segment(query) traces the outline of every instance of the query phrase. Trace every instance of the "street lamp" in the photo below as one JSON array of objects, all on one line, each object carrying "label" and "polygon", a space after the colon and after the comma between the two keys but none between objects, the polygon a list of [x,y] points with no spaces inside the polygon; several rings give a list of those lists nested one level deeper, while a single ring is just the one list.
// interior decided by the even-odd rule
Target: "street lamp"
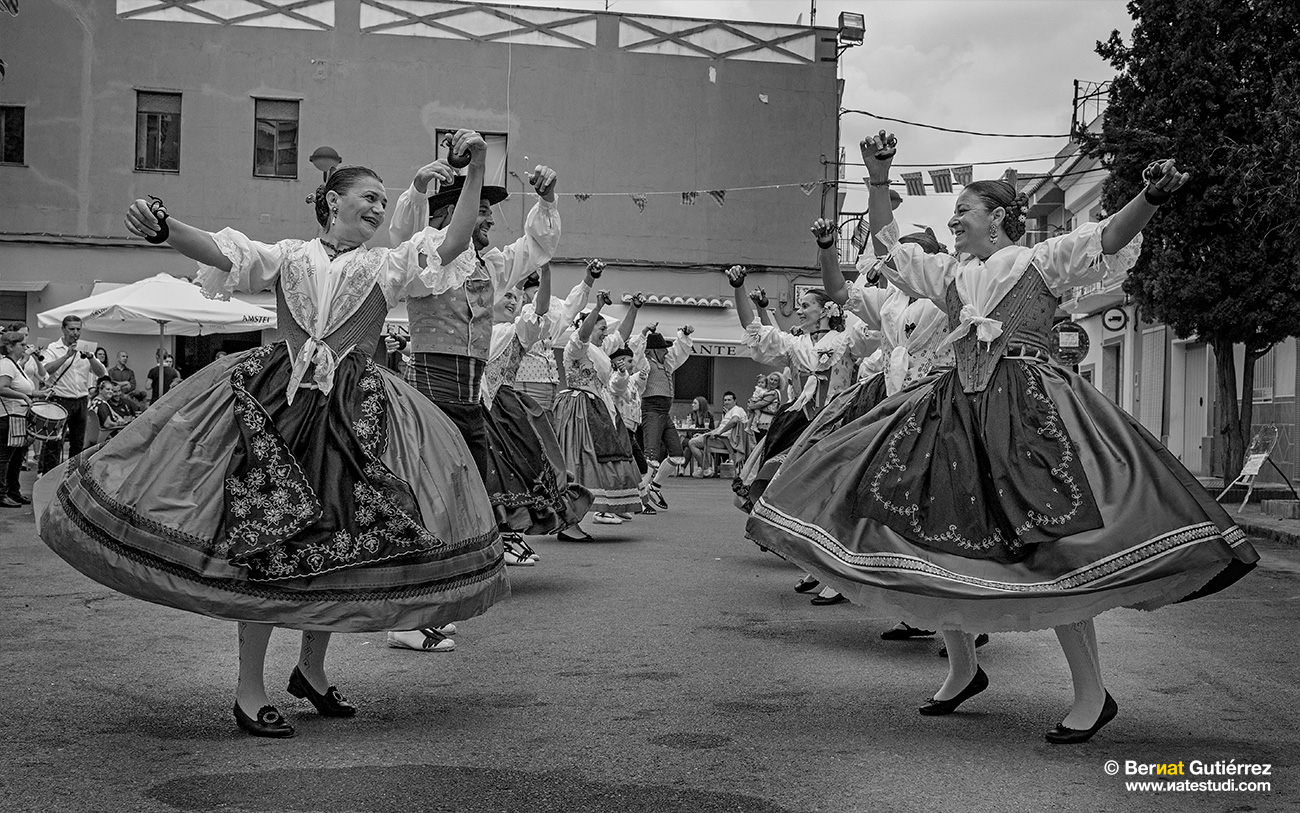
[{"label": "street lamp", "polygon": [[850,47],[858,46],[863,44],[865,35],[865,18],[863,14],[851,12],[841,12],[839,16],[838,33],[837,39],[839,44],[837,55]]},{"label": "street lamp", "polygon": [[341,155],[333,148],[328,146],[320,146],[314,150],[309,159],[312,165],[323,173],[323,179],[327,182],[334,168],[342,163]]}]

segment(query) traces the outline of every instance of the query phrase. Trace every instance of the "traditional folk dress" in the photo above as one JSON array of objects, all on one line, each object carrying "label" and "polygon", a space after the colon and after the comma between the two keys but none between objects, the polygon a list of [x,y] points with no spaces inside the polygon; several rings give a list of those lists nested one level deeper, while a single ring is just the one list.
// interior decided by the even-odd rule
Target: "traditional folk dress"
[{"label": "traditional folk dress", "polygon": [[[927,298],[912,297],[891,283],[884,288],[864,285],[864,273],[849,289],[845,310],[862,320],[866,327],[879,332],[880,347],[872,357],[876,362],[867,369],[878,368],[835,397],[818,414],[792,447],[802,448],[823,438],[844,424],[866,414],[885,398],[934,374],[952,367],[953,359],[951,344],[944,344],[948,334],[946,313]],[[866,256],[857,263],[860,271],[883,260]]]},{"label": "traditional folk dress", "polygon": [[[530,304],[514,322],[494,324],[489,361],[482,382],[483,403],[486,410],[489,443],[486,487],[500,526],[524,534],[551,534],[578,523],[593,503],[591,492],[571,479],[548,412],[529,396],[514,388],[519,364],[528,350],[549,337],[551,321],[548,314],[539,317]],[[585,284],[580,288],[585,299]]]},{"label": "traditional folk dress", "polygon": [[1102,254],[1103,223],[1091,223],[1032,247],[1005,247],[986,260],[925,254],[919,247],[899,243],[896,225],[879,235],[898,269],[885,271],[900,290],[935,301],[947,315],[955,369],[884,399],[875,409],[790,457],[752,512],[746,530],[756,541],[804,567],[871,611],[923,628],[999,631],[1038,629],[1083,621],[1114,607],[1149,609],[1219,590],[1250,570],[1258,557],[1242,532],[1178,461],[1136,421],[1075,374],[1052,363],[1045,347],[1059,296],[1069,289],[1127,270],[1136,259],[1140,239],[1115,255]]},{"label": "traditional folk dress", "polygon": [[[560,238],[561,222],[555,203],[538,198],[525,220],[524,235],[502,249],[492,247],[479,254],[471,249],[473,264],[429,282],[417,277],[407,289],[411,339],[406,380],[437,405],[457,424],[482,475],[486,478],[489,440],[485,412],[480,399],[481,379],[489,356],[493,325],[492,314],[495,302],[553,256]],[[429,197],[416,192],[413,183],[399,198],[392,215],[389,231],[390,244],[397,244],[423,228],[429,217]]]},{"label": "traditional folk dress", "polygon": [[621,336],[607,335],[603,348],[580,339],[578,330],[574,330],[564,349],[564,369],[567,388],[558,394],[553,414],[556,431],[564,459],[574,472],[576,480],[592,492],[594,499],[592,510],[602,513],[639,513],[642,506],[638,487],[640,476],[634,461],[630,440],[617,406],[616,398],[622,395],[611,388],[613,370],[609,355],[622,344]]},{"label": "traditional folk dress", "polygon": [[228,228],[212,236],[233,267],[229,273],[201,265],[198,279],[210,296],[275,288],[281,342],[221,358],[174,388],[109,442],[72,460],[44,517],[40,535],[57,553],[95,581],[138,598],[219,618],[314,630],[353,632],[432,627],[477,615],[508,594],[499,534],[478,473],[456,428],[431,402],[370,358],[389,309],[417,275],[428,284],[474,269],[472,250],[441,267],[436,250],[444,235],[427,229],[394,249],[361,247],[331,260],[319,240],[262,244]]},{"label": "traditional folk dress", "polygon": [[786,453],[829,400],[853,385],[858,361],[872,354],[879,346],[878,336],[856,317],[848,315],[844,330],[831,330],[814,337],[808,334],[796,335],[762,323],[756,317],[747,328],[741,344],[755,361],[772,365],[787,365],[798,377],[799,393],[791,405],[773,419],[764,438],[752,450],[732,486],[742,510],[748,510],[761,494],[786,457]]}]

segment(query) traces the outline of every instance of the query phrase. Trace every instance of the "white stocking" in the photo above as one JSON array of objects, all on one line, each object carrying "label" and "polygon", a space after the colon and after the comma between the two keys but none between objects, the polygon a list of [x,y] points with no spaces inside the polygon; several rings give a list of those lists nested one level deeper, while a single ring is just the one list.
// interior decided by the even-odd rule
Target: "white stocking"
[{"label": "white stocking", "polygon": [[1094,622],[1090,620],[1059,626],[1054,628],[1070,668],[1074,691],[1074,703],[1070,712],[1062,722],[1065,727],[1075,729],[1087,729],[1094,725],[1100,715],[1106,695],[1102,680]]},{"label": "white stocking", "polygon": [[669,457],[662,462],[654,476],[653,481],[656,485],[662,485],[666,478],[671,476],[676,473],[677,467],[684,463],[686,459],[679,457]]},{"label": "white stocking", "polygon": [[945,630],[941,631],[947,652],[949,667],[949,673],[946,680],[934,697],[939,700],[950,700],[968,686],[977,673],[978,666],[974,634],[958,630]]}]

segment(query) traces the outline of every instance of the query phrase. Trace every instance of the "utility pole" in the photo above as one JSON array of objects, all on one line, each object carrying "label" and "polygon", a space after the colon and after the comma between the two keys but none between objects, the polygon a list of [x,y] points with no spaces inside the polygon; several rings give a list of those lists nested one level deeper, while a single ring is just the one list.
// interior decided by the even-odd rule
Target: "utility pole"
[{"label": "utility pole", "polygon": [[810,0],[811,5],[810,14],[810,27],[815,27],[816,15],[816,0]]}]

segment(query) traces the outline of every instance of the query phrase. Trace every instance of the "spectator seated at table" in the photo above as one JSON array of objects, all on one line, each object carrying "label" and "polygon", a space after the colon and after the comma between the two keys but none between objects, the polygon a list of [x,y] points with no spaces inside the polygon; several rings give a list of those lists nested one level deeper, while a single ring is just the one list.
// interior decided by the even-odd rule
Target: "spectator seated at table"
[{"label": "spectator seated at table", "polygon": [[725,411],[721,422],[714,428],[692,437],[688,443],[688,457],[698,465],[694,476],[701,477],[713,477],[715,473],[712,463],[712,457],[715,452],[725,454],[737,465],[743,459],[746,447],[745,432],[748,421],[748,417],[744,409],[737,405],[735,393],[729,391],[724,394],[723,406]]}]

